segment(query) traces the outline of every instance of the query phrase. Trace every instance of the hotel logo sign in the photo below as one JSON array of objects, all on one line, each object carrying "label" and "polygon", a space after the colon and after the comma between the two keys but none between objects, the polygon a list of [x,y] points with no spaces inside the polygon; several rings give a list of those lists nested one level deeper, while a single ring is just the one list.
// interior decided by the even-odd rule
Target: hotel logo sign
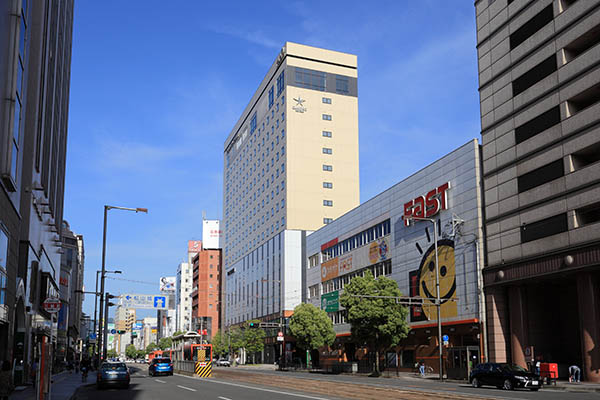
[{"label": "hotel logo sign", "polygon": [[303,104],[307,101],[299,96],[298,98],[293,98],[293,99],[296,103],[296,105],[292,107],[293,110],[299,113],[303,113],[307,111],[307,109]]}]

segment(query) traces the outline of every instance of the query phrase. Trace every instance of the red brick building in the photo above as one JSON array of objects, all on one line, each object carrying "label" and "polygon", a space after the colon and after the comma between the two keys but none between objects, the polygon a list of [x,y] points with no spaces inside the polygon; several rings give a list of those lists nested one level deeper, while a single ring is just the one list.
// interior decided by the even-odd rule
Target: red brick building
[{"label": "red brick building", "polygon": [[201,334],[206,329],[207,339],[212,338],[220,328],[221,314],[220,294],[221,286],[221,249],[205,249],[202,247],[200,251],[192,258],[193,272],[192,305],[192,327]]}]

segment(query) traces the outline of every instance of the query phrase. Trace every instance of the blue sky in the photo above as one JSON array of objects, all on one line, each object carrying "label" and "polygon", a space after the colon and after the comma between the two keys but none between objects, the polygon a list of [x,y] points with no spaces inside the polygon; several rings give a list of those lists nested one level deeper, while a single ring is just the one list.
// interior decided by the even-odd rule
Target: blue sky
[{"label": "blue sky", "polygon": [[[475,137],[480,133],[474,8],[472,1],[423,0],[417,1],[284,1],[238,2],[77,0],[76,4],[73,39],[65,208],[65,216],[74,231],[84,235],[86,256],[86,288],[93,291],[95,272],[101,265],[103,204],[149,208],[148,215],[111,210],[108,223],[107,267],[123,269],[122,280],[107,280],[107,290],[114,293],[157,293],[159,276],[175,275],[176,267],[186,256],[187,239],[201,239],[202,210],[210,218],[222,218],[222,154],[224,141],[286,40],[358,55],[360,172],[361,202],[368,199]],[[92,296],[84,303],[84,311],[93,315]]]}]

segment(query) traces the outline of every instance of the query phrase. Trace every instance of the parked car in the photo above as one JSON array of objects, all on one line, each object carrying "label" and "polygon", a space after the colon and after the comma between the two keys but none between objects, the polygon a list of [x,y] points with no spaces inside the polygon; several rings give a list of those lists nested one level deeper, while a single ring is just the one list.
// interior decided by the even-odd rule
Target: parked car
[{"label": "parked car", "polygon": [[229,360],[227,359],[220,359],[216,361],[216,365],[219,366],[230,367],[231,365]]},{"label": "parked car", "polygon": [[472,371],[469,377],[469,381],[473,387],[479,387],[483,385],[488,385],[507,390],[512,390],[516,388],[523,388],[535,391],[539,390],[542,386],[542,382],[539,375],[530,372],[515,364],[501,363],[484,363],[476,366]]},{"label": "parked car", "polygon": [[149,375],[154,376],[162,374],[169,375],[173,375],[173,364],[170,358],[155,357],[150,363],[148,370]]},{"label": "parked car", "polygon": [[129,371],[125,363],[121,362],[103,362],[97,372],[97,387],[100,389],[107,386],[120,386],[128,388],[130,383],[130,376]]}]

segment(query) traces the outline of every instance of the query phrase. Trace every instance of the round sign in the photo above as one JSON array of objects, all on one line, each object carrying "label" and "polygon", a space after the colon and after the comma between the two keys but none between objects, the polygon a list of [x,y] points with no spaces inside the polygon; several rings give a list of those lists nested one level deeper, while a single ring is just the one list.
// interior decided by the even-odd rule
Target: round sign
[{"label": "round sign", "polygon": [[61,307],[62,304],[59,298],[47,298],[43,303],[43,309],[47,312],[51,313],[55,313],[59,311]]},{"label": "round sign", "polygon": [[279,337],[283,337],[284,336],[283,332],[279,331],[278,334]]},{"label": "round sign", "polygon": [[447,341],[449,341],[449,336],[447,335],[443,335],[442,338],[442,340],[446,342]]},{"label": "round sign", "polygon": [[115,334],[117,333],[116,329],[112,329],[111,328],[110,333],[114,335]]}]

